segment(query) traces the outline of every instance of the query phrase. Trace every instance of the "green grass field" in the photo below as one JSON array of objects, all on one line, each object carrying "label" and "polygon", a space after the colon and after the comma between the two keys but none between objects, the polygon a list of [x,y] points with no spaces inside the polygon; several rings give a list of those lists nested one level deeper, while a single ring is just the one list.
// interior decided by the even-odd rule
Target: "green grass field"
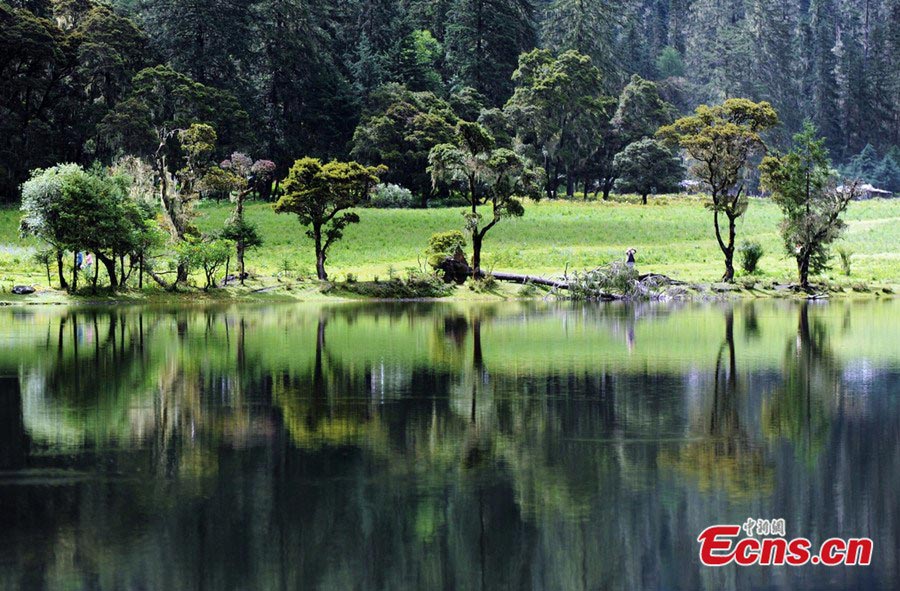
[{"label": "green grass field", "polygon": [[[711,282],[722,276],[722,257],[714,238],[711,215],[698,197],[659,197],[644,207],[632,199],[609,202],[545,202],[527,204],[524,218],[503,220],[486,238],[484,257],[487,269],[550,275],[593,267],[622,258],[626,248],[636,248],[640,271],[653,271],[685,280]],[[424,265],[424,251],[431,233],[462,228],[461,207],[421,210],[360,209],[361,223],[347,229],[344,239],[332,248],[327,265],[332,279],[343,280],[349,272],[361,280],[384,279]],[[837,262],[825,278],[844,285],[859,282],[900,285],[900,200],[877,200],[852,203],[846,215],[849,228],[839,243],[853,252],[851,277],[842,276]],[[293,216],[275,214],[268,203],[251,203],[246,216],[258,225],[265,244],[249,253],[247,268],[263,282],[287,268],[292,275],[312,274],[314,261],[311,242]],[[785,255],[778,231],[780,212],[770,201],[754,199],[738,227],[738,242],[751,239],[760,242],[765,250],[757,276],[764,280],[792,280],[794,262]],[[5,292],[12,283],[46,284],[45,273],[30,257],[36,243],[18,237],[18,209],[0,209],[0,282]],[[199,224],[205,232],[220,228],[230,212],[229,204],[208,202],[199,206]]]}]

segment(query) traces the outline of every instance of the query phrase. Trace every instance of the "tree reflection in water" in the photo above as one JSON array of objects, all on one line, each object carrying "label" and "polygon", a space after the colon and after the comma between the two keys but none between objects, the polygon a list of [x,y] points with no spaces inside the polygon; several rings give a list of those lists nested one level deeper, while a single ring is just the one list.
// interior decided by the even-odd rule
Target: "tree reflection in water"
[{"label": "tree reflection in water", "polygon": [[[0,588],[335,589],[549,589],[818,587],[886,588],[898,573],[895,552],[863,574],[829,575],[803,568],[790,573],[705,571],[696,564],[695,536],[704,526],[738,516],[783,516],[803,535],[873,535],[879,548],[896,548],[898,515],[889,486],[865,487],[864,482],[899,483],[896,397],[852,397],[835,340],[850,343],[898,317],[879,308],[852,308],[852,324],[842,309],[780,308],[761,304],[701,308],[502,305],[352,305],[347,306],[33,311],[0,324],[10,349],[0,354],[0,552]],[[879,361],[855,344],[839,350],[889,377],[873,382],[891,392],[892,361]]]},{"label": "tree reflection in water", "polygon": [[684,445],[676,452],[665,451],[660,457],[661,465],[672,467],[678,472],[696,481],[702,491],[720,488],[726,490],[731,496],[753,498],[771,490],[773,481],[772,467],[764,456],[763,449],[742,424],[739,408],[746,394],[738,373],[734,332],[734,309],[729,305],[724,312],[725,335],[716,357],[708,421],[702,431],[695,435],[696,439]]}]

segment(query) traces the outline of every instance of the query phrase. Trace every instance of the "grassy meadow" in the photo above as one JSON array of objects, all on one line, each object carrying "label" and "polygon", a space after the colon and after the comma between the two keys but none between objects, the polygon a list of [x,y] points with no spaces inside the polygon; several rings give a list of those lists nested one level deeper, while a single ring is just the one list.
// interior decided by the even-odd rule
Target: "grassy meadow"
[{"label": "grassy meadow", "polygon": [[[527,204],[524,218],[505,219],[488,234],[484,249],[485,268],[550,276],[593,267],[622,258],[627,248],[637,248],[638,268],[689,281],[712,282],[720,278],[724,265],[712,230],[712,216],[699,197],[662,196],[643,207],[636,198],[620,198],[613,201],[545,201]],[[462,228],[461,206],[423,210],[361,209],[361,223],[347,228],[344,239],[332,247],[327,264],[331,278],[342,282],[350,275],[362,281],[405,275],[408,268],[424,267],[424,251],[431,233]],[[843,285],[862,283],[900,285],[900,200],[875,200],[852,203],[845,217],[849,227],[839,243],[852,252],[852,275],[844,277],[835,258],[833,269],[820,279]],[[249,203],[247,218],[258,225],[265,244],[249,252],[247,263],[256,287],[276,283],[275,276],[303,277],[314,274],[314,260],[311,241],[292,215],[276,215],[268,203]],[[760,281],[789,281],[794,278],[794,262],[785,255],[778,231],[780,212],[770,201],[755,198],[738,226],[738,241],[757,240],[766,250],[756,274]],[[7,292],[13,284],[47,285],[45,271],[31,259],[36,243],[18,236],[19,211],[13,207],[0,210],[0,289]],[[230,212],[230,203],[203,202],[198,208],[200,228],[207,233],[222,227]]]}]

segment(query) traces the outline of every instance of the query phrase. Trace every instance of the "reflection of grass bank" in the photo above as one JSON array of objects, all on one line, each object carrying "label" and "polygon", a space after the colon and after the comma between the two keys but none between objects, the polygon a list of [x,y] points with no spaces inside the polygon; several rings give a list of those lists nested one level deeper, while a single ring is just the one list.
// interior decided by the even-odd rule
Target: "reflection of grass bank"
[{"label": "reflection of grass bank", "polygon": [[[705,285],[722,275],[722,258],[713,236],[710,215],[697,198],[662,197],[645,206],[627,202],[544,202],[527,205],[524,218],[504,220],[489,234],[485,247],[485,268],[551,276],[570,270],[592,268],[621,258],[629,246],[638,249],[638,268]],[[361,223],[347,229],[345,239],[334,247],[328,261],[331,277],[341,283],[348,279],[379,286],[412,270],[422,270],[426,244],[431,233],[461,228],[460,207],[428,210],[361,210]],[[314,268],[310,241],[292,216],[276,216],[268,203],[252,203],[247,208],[247,217],[259,226],[265,244],[248,255],[248,268],[256,277],[245,287],[211,295],[189,292],[193,299],[265,299],[274,295],[287,298],[313,299],[319,297],[318,285],[308,280]],[[900,201],[878,200],[851,204],[847,214],[849,229],[840,243],[853,252],[851,277],[841,275],[839,265],[820,279],[848,292],[900,283]],[[779,295],[773,286],[794,279],[794,263],[784,255],[778,229],[780,216],[776,207],[766,200],[755,200],[738,227],[738,241],[751,238],[761,243],[765,251],[758,275],[738,278],[738,283],[758,296]],[[0,214],[0,290],[6,292],[16,283],[46,286],[46,274],[29,256],[35,243],[18,237],[18,209],[1,209]],[[231,210],[228,204],[204,203],[200,208],[202,230],[212,231],[221,227]],[[519,296],[521,287],[501,286],[496,294],[476,293],[479,298]],[[148,291],[135,299],[170,299],[170,295]],[[472,297],[465,288],[456,290],[453,297]],[[41,296],[49,301],[58,301],[58,295]],[[367,294],[352,295],[338,291],[341,296],[362,297]]]},{"label": "reflection of grass bank", "polygon": [[[472,349],[471,318],[480,317],[484,363],[491,373],[518,375],[612,372],[640,373],[652,368],[659,373],[709,371],[715,364],[725,331],[724,312],[731,304],[639,305],[604,304],[592,305],[521,302],[482,304],[474,303],[358,304],[350,302],[333,305],[308,304],[234,307],[222,306],[135,307],[116,311],[106,308],[44,307],[0,308],[0,341],[9,344],[0,349],[0,370],[13,372],[38,349],[54,346],[63,321],[63,360],[71,364],[76,353],[71,342],[72,325],[95,312],[100,316],[94,333],[107,339],[111,314],[122,313],[127,326],[125,343],[133,342],[141,314],[146,335],[145,345],[164,358],[168,355],[218,371],[233,367],[240,341],[246,364],[260,371],[290,371],[309,374],[314,364],[319,318],[326,318],[329,362],[360,372],[372,367],[419,367],[454,372],[466,364]],[[888,366],[898,364],[897,348],[889,346],[900,328],[899,303],[873,300],[865,302],[837,302],[813,307],[808,314],[829,334],[831,346],[845,365],[861,359]],[[741,370],[782,370],[787,345],[797,334],[796,305],[790,301],[741,302],[734,305],[734,339]],[[239,341],[240,319],[246,315],[245,337]],[[94,349],[96,341],[81,345],[81,356]],[[139,363],[133,366],[136,378],[145,375]],[[118,374],[127,366],[116,358]]]}]

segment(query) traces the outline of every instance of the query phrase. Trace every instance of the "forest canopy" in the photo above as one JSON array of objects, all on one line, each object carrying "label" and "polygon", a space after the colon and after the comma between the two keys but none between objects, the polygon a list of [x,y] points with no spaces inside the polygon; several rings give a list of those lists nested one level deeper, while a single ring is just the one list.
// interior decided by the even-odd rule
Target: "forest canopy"
[{"label": "forest canopy", "polygon": [[156,148],[160,122],[187,119],[215,126],[221,158],[235,150],[264,155],[277,164],[280,179],[300,156],[334,159],[377,157],[395,161],[388,179],[413,190],[424,204],[432,192],[423,165],[432,146],[445,141],[458,120],[480,120],[502,144],[522,122],[523,80],[514,78],[530,51],[565,74],[564,63],[552,61],[572,50],[589,59],[591,69],[580,74],[589,95],[570,95],[573,116],[593,121],[595,133],[579,138],[566,121],[532,146],[536,151],[550,147],[559,154],[559,162],[536,162],[560,174],[547,182],[548,194],[555,195],[557,183],[599,183],[606,194],[617,178],[608,171],[617,152],[642,137],[623,137],[615,128],[615,111],[634,75],[653,85],[653,93],[676,110],[668,118],[735,97],[772,103],[782,123],[767,139],[774,147],[786,148],[807,118],[822,133],[832,160],[845,171],[897,191],[900,180],[900,3],[895,0],[674,0],[357,0],[315,2],[304,0],[8,0],[0,8],[0,199],[14,201],[31,170],[70,161],[85,166]]}]

